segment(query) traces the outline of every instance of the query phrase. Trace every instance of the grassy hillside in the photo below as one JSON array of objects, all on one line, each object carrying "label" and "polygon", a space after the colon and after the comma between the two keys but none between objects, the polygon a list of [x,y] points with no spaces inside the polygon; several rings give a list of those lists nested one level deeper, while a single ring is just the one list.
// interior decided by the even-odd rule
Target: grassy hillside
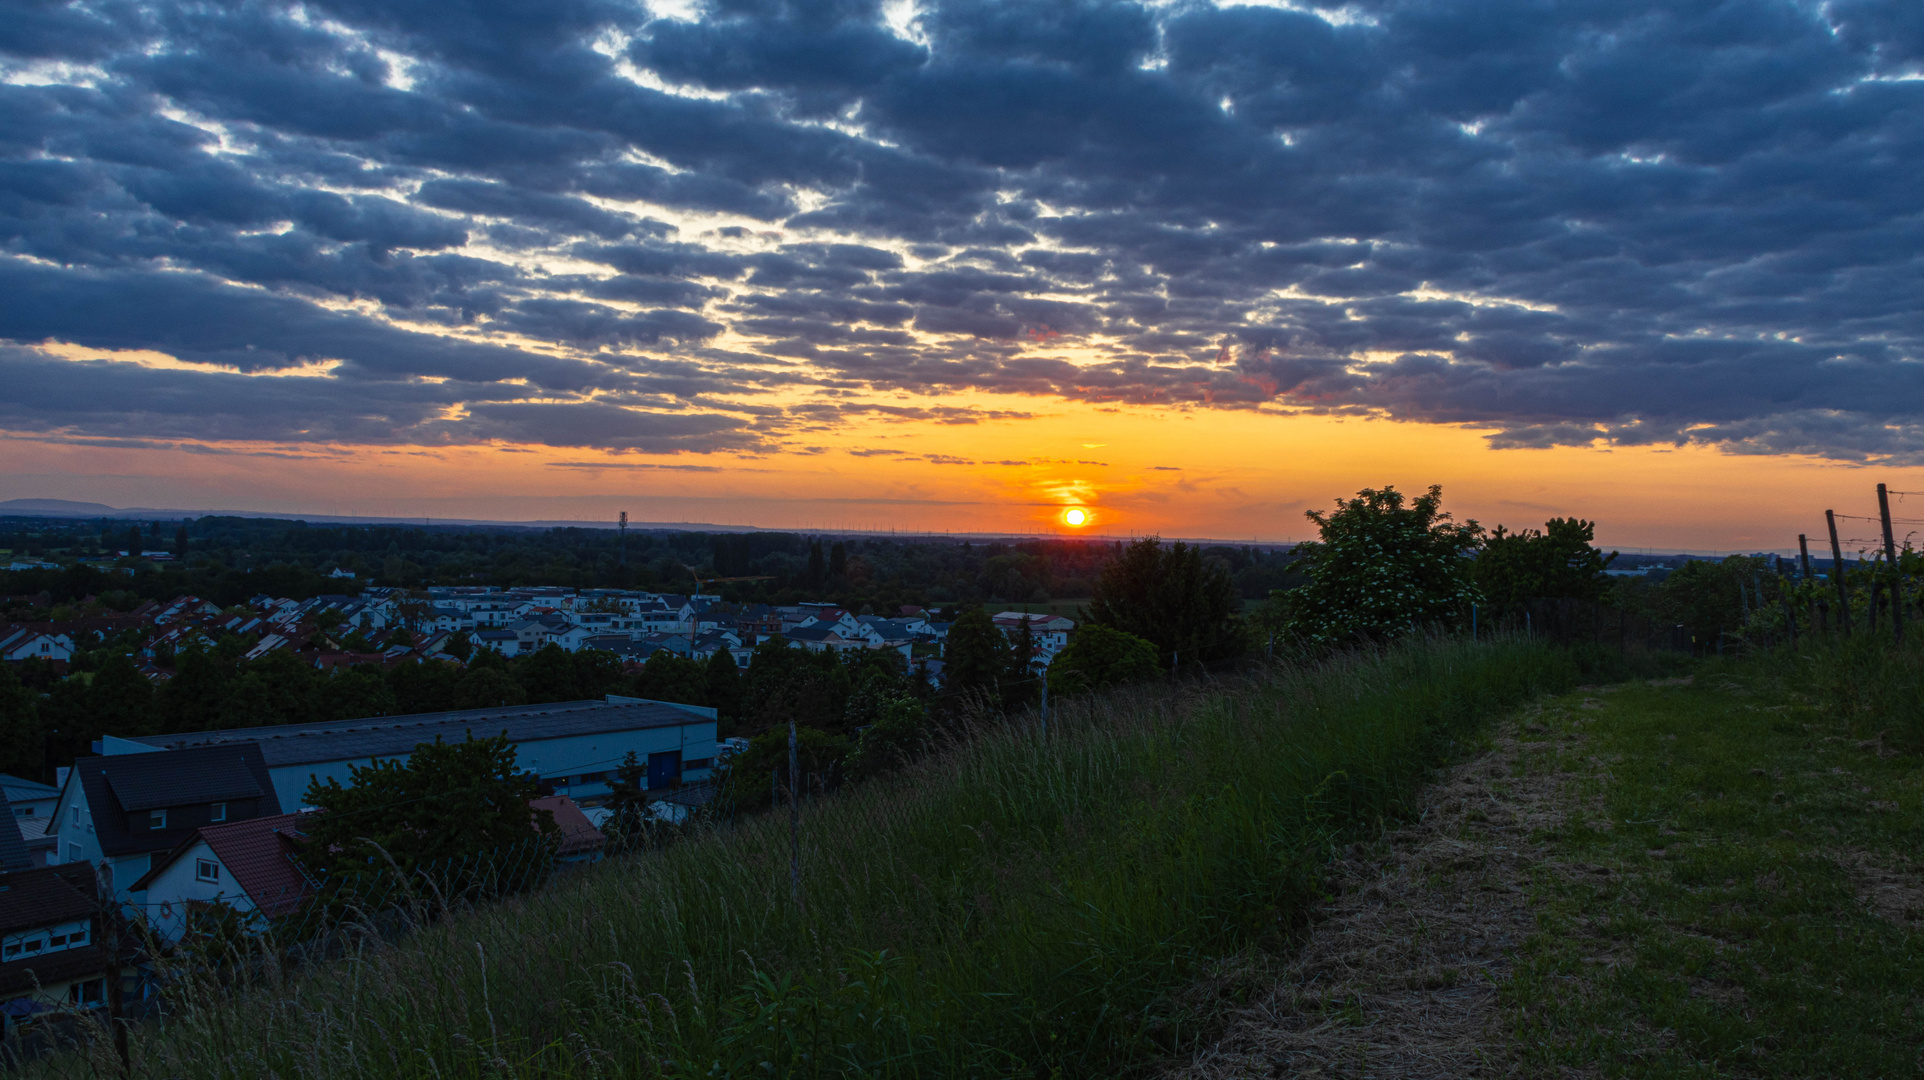
[{"label": "grassy hillside", "polygon": [[1839,650],[1819,641],[1766,657],[1706,663],[1692,679],[1575,695],[1546,707],[1530,737],[1536,769],[1568,774],[1566,823],[1554,833],[1535,888],[1540,926],[1508,991],[1518,1056],[1539,1072],[1630,1077],[1912,1077],[1924,1075],[1924,777],[1917,751],[1924,748],[1924,642],[1899,651],[1863,637]]},{"label": "grassy hillside", "polygon": [[605,865],[559,881],[533,896],[455,916],[415,935],[226,1001],[207,998],[134,1037],[135,1074],[184,1078],[578,1076],[1116,1076],[1201,1034],[1172,997],[1207,959],[1288,931],[1317,896],[1317,877],[1332,847],[1406,812],[1423,779],[1474,735],[1484,718],[1533,696],[1603,677],[1573,654],[1523,642],[1421,642],[1376,655],[1178,690],[1145,688],[1060,710],[1045,734],[1032,726],[999,726],[899,777],[823,798],[804,810],[801,898],[791,897],[786,817],[753,819],[659,853]]}]

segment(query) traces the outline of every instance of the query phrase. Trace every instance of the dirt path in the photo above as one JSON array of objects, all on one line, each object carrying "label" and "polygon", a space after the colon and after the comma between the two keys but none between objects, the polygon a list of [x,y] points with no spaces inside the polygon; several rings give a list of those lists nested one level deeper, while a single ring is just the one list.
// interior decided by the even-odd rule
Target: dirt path
[{"label": "dirt path", "polygon": [[1184,1080],[1225,1080],[1255,1077],[1438,1078],[1510,1076],[1519,1072],[1506,1053],[1497,989],[1534,924],[1524,892],[1530,872],[1548,853],[1529,838],[1562,819],[1561,777],[1536,765],[1549,757],[1533,710],[1501,722],[1490,750],[1453,769],[1426,794],[1422,819],[1372,845],[1357,845],[1333,871],[1335,897],[1324,905],[1301,953],[1290,960],[1270,996],[1235,1017],[1219,1040],[1166,1074]]}]

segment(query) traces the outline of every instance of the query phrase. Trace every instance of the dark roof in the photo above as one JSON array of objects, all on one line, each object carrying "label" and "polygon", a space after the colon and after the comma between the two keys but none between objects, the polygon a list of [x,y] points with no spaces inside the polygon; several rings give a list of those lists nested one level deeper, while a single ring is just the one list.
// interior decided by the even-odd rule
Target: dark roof
[{"label": "dark roof", "polygon": [[[74,767],[87,798],[101,851],[113,856],[171,849],[193,832],[192,827],[128,830],[124,814],[147,809],[190,806],[240,799],[258,799],[253,817],[277,814],[281,811],[260,747],[248,741],[150,753],[136,753],[76,759]],[[123,789],[143,805],[136,807],[124,806],[118,796]],[[257,794],[232,794],[245,780]],[[229,815],[239,819],[244,812],[240,806],[230,806]],[[151,801],[164,795],[164,803]]]},{"label": "dark roof", "polygon": [[618,702],[591,700],[358,719],[331,723],[274,726],[143,737],[134,741],[157,747],[205,747],[242,744],[257,745],[269,767],[396,756],[410,753],[417,745],[441,738],[452,743],[471,736],[490,737],[505,731],[511,741],[518,742],[707,722],[708,709],[631,698]]},{"label": "dark roof", "polygon": [[105,776],[121,808],[130,813],[178,806],[258,798],[264,786],[256,781],[235,755],[201,755],[193,761],[145,753],[126,756],[130,759],[107,770]]},{"label": "dark roof", "polygon": [[92,868],[85,863],[68,866],[48,867],[0,874],[0,932],[9,933],[92,917],[97,907],[90,892]]},{"label": "dark roof", "polygon": [[6,963],[0,963],[0,997],[10,997],[32,992],[37,988],[53,987],[71,981],[105,973],[113,966],[107,951],[96,943],[76,948],[68,948]]},{"label": "dark roof", "polygon": [[13,813],[4,788],[0,788],[0,870],[9,871],[27,870],[32,866],[18,822]]},{"label": "dark roof", "polygon": [[292,813],[274,815],[218,825],[202,826],[164,857],[157,857],[148,873],[130,887],[135,893],[147,889],[155,877],[204,839],[235,885],[242,889],[265,916],[276,917],[296,908],[314,889],[293,862],[301,815]]}]

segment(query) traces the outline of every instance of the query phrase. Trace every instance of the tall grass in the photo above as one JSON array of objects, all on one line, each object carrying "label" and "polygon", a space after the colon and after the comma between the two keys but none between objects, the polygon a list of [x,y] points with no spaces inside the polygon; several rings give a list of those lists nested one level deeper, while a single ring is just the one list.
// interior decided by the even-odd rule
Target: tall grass
[{"label": "tall grass", "polygon": [[1423,779],[1497,710],[1601,676],[1581,655],[1521,641],[1426,641],[1310,666],[1271,669],[1227,682],[1135,689],[1058,709],[1045,734],[1033,721],[988,728],[902,774],[825,797],[803,809],[801,902],[791,897],[787,816],[751,818],[665,850],[570,874],[532,895],[458,914],[388,946],[372,941],[353,955],[240,994],[192,996],[159,1026],[134,1033],[135,1075],[199,1078],[315,1077],[1114,1076],[1189,1039],[1192,1026],[1173,996],[1207,960],[1294,926],[1312,901],[1331,847],[1407,812]]},{"label": "tall grass", "polygon": [[1809,635],[1794,648],[1785,650],[1791,662],[1772,665],[1777,678],[1791,680],[1791,689],[1812,695],[1825,711],[1848,722],[1861,733],[1885,737],[1906,751],[1924,751],[1924,624],[1911,623],[1906,641],[1898,646],[1882,635],[1862,632],[1849,637]]}]

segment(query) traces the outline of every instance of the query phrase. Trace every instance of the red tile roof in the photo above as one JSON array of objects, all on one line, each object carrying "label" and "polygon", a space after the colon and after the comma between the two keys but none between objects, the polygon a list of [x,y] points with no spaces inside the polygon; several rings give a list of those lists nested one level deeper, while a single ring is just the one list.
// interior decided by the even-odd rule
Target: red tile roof
[{"label": "red tile roof", "polygon": [[529,804],[532,809],[547,810],[553,813],[559,832],[557,855],[564,857],[600,851],[606,842],[606,837],[592,825],[577,805],[567,796],[554,796],[531,800]]},{"label": "red tile roof", "polygon": [[314,890],[292,861],[300,814],[281,814],[200,828],[167,857],[156,860],[152,870],[133,886],[136,891],[146,887],[162,870],[194,847],[196,840],[205,841],[233,881],[253,901],[263,916],[274,917],[291,911]]}]

